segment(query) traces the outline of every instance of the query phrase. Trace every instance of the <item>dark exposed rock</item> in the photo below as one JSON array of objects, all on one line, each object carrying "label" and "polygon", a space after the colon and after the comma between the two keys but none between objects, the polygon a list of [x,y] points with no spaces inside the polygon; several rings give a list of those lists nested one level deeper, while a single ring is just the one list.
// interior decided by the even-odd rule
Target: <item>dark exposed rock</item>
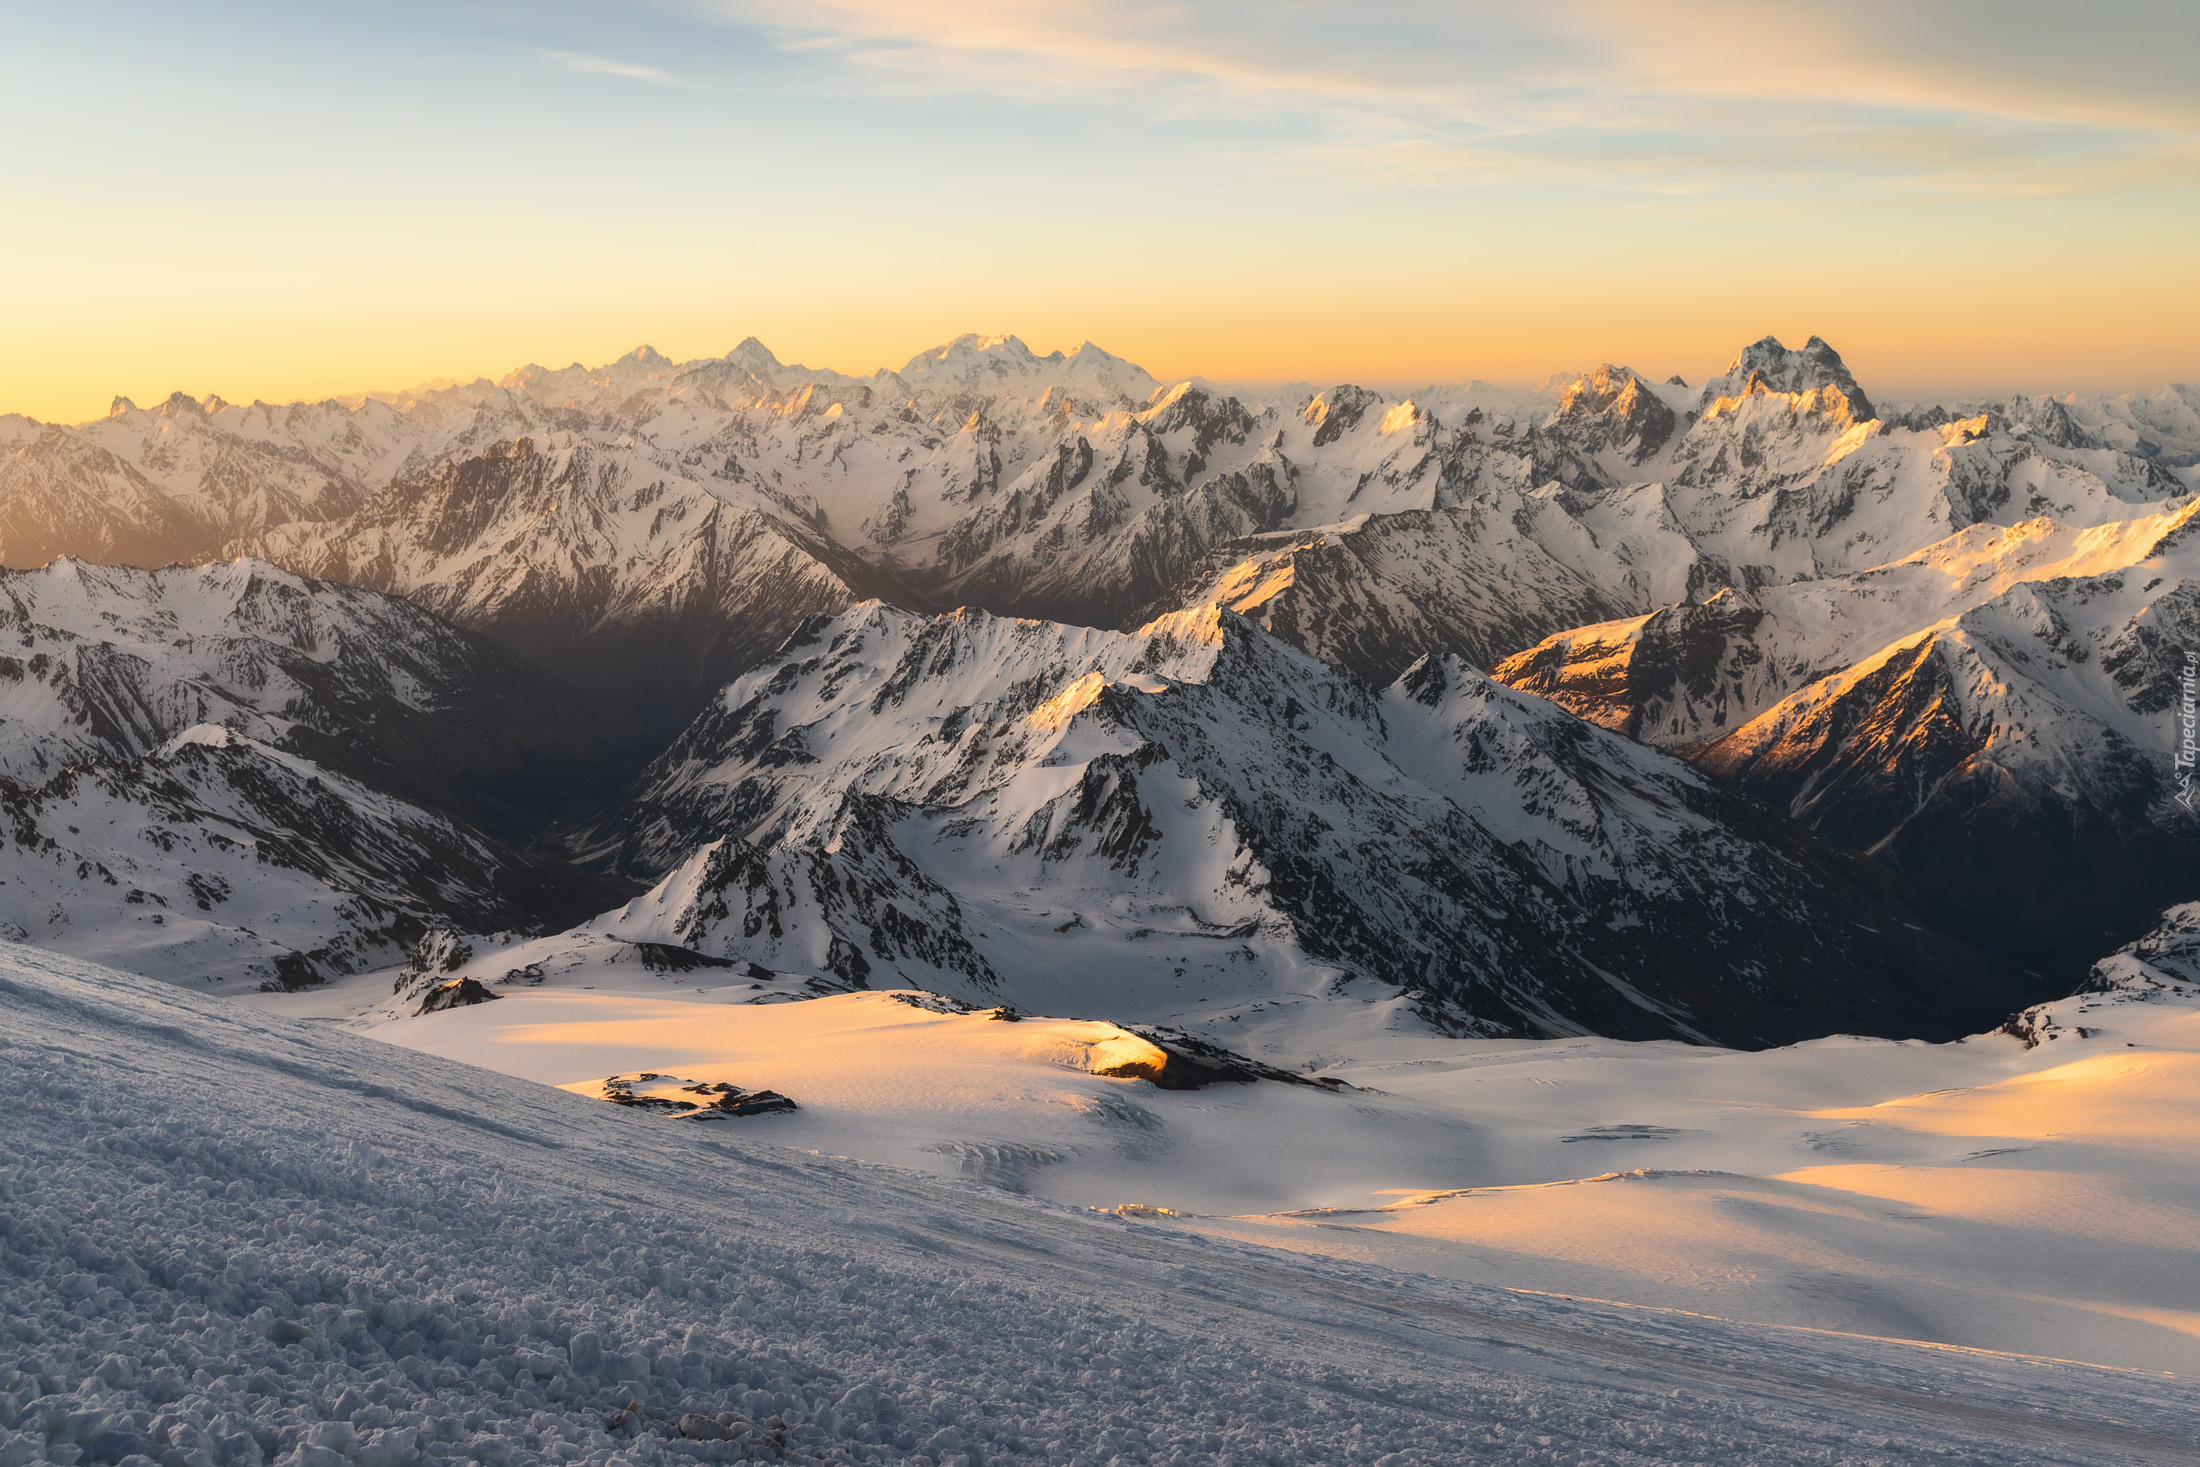
[{"label": "dark exposed rock", "polygon": [[1675,433],[1679,420],[1661,398],[1631,369],[1605,365],[1564,389],[1554,418],[1567,427],[1578,446],[1589,451],[1608,449],[1623,453],[1630,462],[1640,463],[1663,449]]},{"label": "dark exposed rock", "polygon": [[1789,349],[1775,336],[1766,336],[1742,350],[1723,375],[1706,383],[1698,408],[1707,408],[1719,398],[1741,398],[1756,390],[1794,394],[1816,391],[1839,394],[1852,420],[1862,423],[1878,415],[1840,356],[1829,344],[1814,334],[1800,350]]},{"label": "dark exposed rock", "polygon": [[723,1082],[687,1083],[652,1071],[608,1078],[600,1083],[599,1097],[612,1104],[658,1112],[674,1119],[708,1119],[726,1116],[740,1117],[793,1111],[799,1108],[792,1099],[769,1089],[751,1091]]},{"label": "dark exposed rock", "polygon": [[426,993],[415,1013],[422,1015],[499,1000],[501,996],[471,977],[462,977],[435,986]]},{"label": "dark exposed rock", "polygon": [[1147,1079],[1163,1090],[1195,1090],[1219,1082],[1250,1083],[1263,1080],[1338,1092],[1356,1088],[1339,1079],[1312,1076],[1271,1066],[1174,1028],[1132,1025],[1126,1027],[1162,1051],[1166,1057],[1160,1065],[1137,1063],[1094,1072],[1105,1075]]},{"label": "dark exposed rock", "polygon": [[632,944],[646,969],[655,972],[684,972],[705,969],[733,968],[737,966],[734,960],[699,952],[693,949],[663,943],[643,941]]},{"label": "dark exposed rock", "polygon": [[446,927],[435,927],[424,934],[414,946],[407,965],[408,971],[416,975],[454,972],[472,959],[474,951],[472,946],[460,939],[457,933]]}]

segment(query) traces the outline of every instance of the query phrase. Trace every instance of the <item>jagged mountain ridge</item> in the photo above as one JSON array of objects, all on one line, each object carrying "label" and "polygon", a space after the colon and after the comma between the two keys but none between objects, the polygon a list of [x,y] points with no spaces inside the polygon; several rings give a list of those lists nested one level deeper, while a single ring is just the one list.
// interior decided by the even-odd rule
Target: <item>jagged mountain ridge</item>
[{"label": "jagged mountain ridge", "polygon": [[530,836],[551,819],[608,799],[638,763],[636,733],[613,712],[587,702],[542,670],[393,596],[297,575],[251,559],[149,571],[62,560],[35,571],[0,571],[0,776],[36,781],[86,757],[141,758],[191,725],[210,722],[310,758],[411,802],[430,804],[506,837]]},{"label": "jagged mountain ridge", "polygon": [[1682,416],[1687,389],[1651,386],[1633,373],[1609,367],[1569,385],[1550,421],[1532,430],[1539,454],[1555,439],[1571,451],[1547,460],[1529,455],[1535,487],[1522,493],[1485,484],[1454,507],[1419,516],[1376,515],[1323,530],[1311,577],[1301,572],[1314,536],[1272,536],[1219,547],[1154,606],[1218,600],[1251,614],[1309,650],[1382,682],[1425,650],[1453,651],[1485,665],[1536,640],[1531,629],[1600,608],[1637,613],[1734,589],[1745,592],[1870,569],[1974,525],[2013,526],[2044,515],[2080,528],[2134,519],[2181,500],[2190,491],[2166,464],[2071,432],[2064,412],[2051,431],[1997,410],[1915,426],[1856,416],[1870,405],[1829,348],[1792,354],[1769,340],[1752,348]]},{"label": "jagged mountain ridge", "polygon": [[1580,716],[1664,748],[1723,736],[1804,684],[1834,673],[1917,631],[1983,606],[2020,585],[2117,575],[2175,557],[2181,570],[2200,498],[2161,512],[2083,529],[2043,517],[2010,526],[1976,524],[1910,555],[1868,570],[1680,602],[1643,615],[1574,627],[1506,658],[1492,669],[1502,680],[1555,701]]},{"label": "jagged mountain ridge", "polygon": [[537,931],[579,920],[630,890],[522,845],[554,815],[602,797],[619,776],[625,735],[544,672],[398,598],[305,578],[250,560],[148,571],[62,560],[35,571],[0,571],[0,787],[10,826],[0,844],[0,911],[11,935],[165,977],[288,982],[389,962],[430,924]]},{"label": "jagged mountain ridge", "polygon": [[293,526],[264,537],[254,547],[302,572],[398,594],[490,637],[594,691],[613,693],[654,725],[684,712],[696,686],[762,658],[807,617],[885,591],[904,601],[918,599],[786,514],[741,507],[583,441],[541,451],[525,433],[420,477],[398,480],[340,526]]},{"label": "jagged mountain ridge", "polygon": [[431,926],[455,924],[474,931],[531,930],[579,915],[608,897],[606,885],[555,862],[520,855],[428,810],[392,798],[313,762],[211,724],[200,724],[139,759],[94,758],[70,765],[38,785],[0,779],[0,935],[176,981],[301,988],[340,973],[394,965]]},{"label": "jagged mountain ridge", "polygon": [[[2107,400],[2017,399],[1982,406],[1881,408],[1826,343],[1756,342],[1698,390],[1611,365],[1528,394],[1471,386],[1397,397],[1350,386],[1259,401],[1194,382],[1166,385],[1092,346],[1041,357],[1015,338],[970,336],[865,378],[784,365],[753,339],[722,358],[679,364],[645,348],[604,368],[541,369],[389,399],[275,408],[179,402],[71,431],[0,422],[18,472],[96,450],[137,477],[85,495],[129,521],[219,501],[246,545],[301,570],[397,592],[553,667],[668,733],[703,690],[755,663],[804,622],[873,596],[918,609],[961,603],[1091,625],[1138,625],[1174,607],[1219,602],[1381,687],[1432,651],[1487,666],[1564,629],[1706,603],[1713,618],[1802,584],[1841,584],[1956,536],[2050,518],[2070,532],[2139,521],[2183,500],[2200,450],[2200,417],[2189,388]],[[1878,802],[1859,824],[1836,811],[1869,782],[1818,779],[1841,797],[1800,804],[1756,756],[1719,765],[1833,832],[1894,828]],[[1848,664],[1766,667],[1726,711],[1739,719]],[[258,467],[260,489],[206,490],[214,462]],[[345,487],[313,501],[301,464]],[[2115,797],[2128,812],[2151,800],[2143,778]],[[2076,847],[2032,842],[2050,872]]]},{"label": "jagged mountain ridge", "polygon": [[1931,911],[1884,873],[1754,811],[1679,762],[1582,723],[1453,659],[1427,659],[1379,694],[1222,609],[1178,613],[1131,635],[963,612],[931,619],[872,604],[812,624],[773,663],[734,682],[639,781],[634,796],[585,833],[592,857],[659,885],[598,924],[607,932],[860,983],[920,985],[981,1000],[1170,1020],[1256,999],[1406,1001],[1434,1022],[1485,1032],[1598,1032],[1764,1044],[1836,1028],[1916,1033],[2006,1013],[2005,988],[2027,986],[2003,961],[1931,930]]},{"label": "jagged mountain ridge", "polygon": [[[1881,420],[1830,346],[1756,343],[1701,393],[1610,366],[1541,392],[1435,387],[1405,400],[1347,385],[1288,400],[1244,400],[1192,382],[1167,385],[1092,346],[1040,357],[1014,337],[965,337],[866,378],[785,365],[752,339],[724,357],[677,364],[645,348],[604,368],[523,369],[504,379],[378,399],[274,408],[180,401],[69,430],[5,420],[9,476],[0,476],[0,562],[83,546],[109,560],[202,556],[200,524],[224,525],[231,545],[310,573],[395,591],[622,698],[672,684],[658,717],[764,654],[805,616],[876,596],[918,608],[965,605],[1096,625],[1137,625],[1158,605],[1195,604],[1221,580],[1268,581],[1256,564],[1304,533],[1377,538],[1387,567],[1424,567],[1331,602],[1345,582],[1303,575],[1257,612],[1281,633],[1381,684],[1426,650],[1487,659],[1584,620],[1637,612],[1730,585],[1746,589],[1893,559],[1966,524],[2052,514],[2078,524],[2125,516],[2184,489],[2172,469],[2200,452],[2184,397],[2034,404],[1957,420],[1942,408]],[[1499,528],[1520,574],[1508,594],[1366,623],[1362,615],[1457,569],[1500,564],[1488,538]],[[106,479],[71,460],[96,452],[115,468]],[[216,461],[242,486],[213,494]]]},{"label": "jagged mountain ridge", "polygon": [[2200,500],[2162,513],[2081,531],[2043,518],[2006,529],[1979,525],[1875,570],[1711,599],[1561,634],[1498,664],[1495,675],[1606,726],[1669,748],[1836,839],[1874,853],[1952,900],[2003,913],[2019,928],[2078,952],[2105,933],[2126,935],[2183,894],[2196,843],[2191,813],[2176,804],[2176,715],[2185,648],[2200,634],[2193,524]]},{"label": "jagged mountain ridge", "polygon": [[23,569],[62,555],[149,566],[208,557],[230,540],[294,520],[328,521],[353,511],[364,498],[365,487],[391,470],[390,458],[408,448],[416,435],[392,409],[379,403],[353,408],[331,402],[239,407],[212,396],[198,402],[178,392],[152,410],[118,397],[107,418],[72,428],[44,425],[11,414],[0,420],[0,564]]}]

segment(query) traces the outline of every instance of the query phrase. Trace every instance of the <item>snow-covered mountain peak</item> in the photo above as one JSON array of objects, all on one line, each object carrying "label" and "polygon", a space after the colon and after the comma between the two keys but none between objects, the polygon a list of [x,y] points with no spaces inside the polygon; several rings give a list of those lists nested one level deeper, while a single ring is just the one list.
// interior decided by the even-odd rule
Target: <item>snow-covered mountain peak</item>
[{"label": "snow-covered mountain peak", "polygon": [[1767,335],[1740,350],[1722,375],[1706,383],[1706,392],[1723,383],[1737,390],[1753,375],[1764,380],[1773,391],[1799,392],[1830,384],[1853,385],[1853,378],[1837,351],[1821,338],[1813,334],[1801,349],[1789,349],[1776,335]]},{"label": "snow-covered mountain peak", "polygon": [[[593,412],[620,411],[639,393],[668,389],[682,372],[681,367],[645,343],[606,366],[591,369],[578,362],[554,370],[531,364],[508,375],[496,385],[506,394],[552,408],[569,408]],[[498,412],[500,403],[494,397],[480,404],[483,412]]]},{"label": "snow-covered mountain peak", "polygon": [[1041,357],[1017,336],[965,333],[949,342],[916,354],[899,371],[900,380],[917,393],[974,394],[989,396],[1035,397],[1050,387],[1060,387],[1103,408],[1129,408],[1148,403],[1161,385],[1141,368],[1086,342],[1068,354],[1058,350]]},{"label": "snow-covered mountain peak", "polygon": [[1560,392],[1559,413],[1570,416],[1585,412],[1604,411],[1625,397],[1649,390],[1648,381],[1630,367],[1606,363],[1564,384]]},{"label": "snow-covered mountain peak", "polygon": [[977,394],[991,396],[1025,388],[1034,395],[1056,375],[1047,369],[1060,367],[1066,357],[1059,351],[1042,358],[1017,336],[964,333],[948,342],[913,355],[897,374],[912,391],[922,394]]},{"label": "snow-covered mountain peak", "polygon": [[[619,933],[852,984],[918,981],[940,991],[1166,1019],[1260,995],[1381,1001],[1403,994],[1452,1022],[1566,1033],[1583,1024],[1670,1035],[1793,1033],[1786,1010],[1856,1002],[1851,984],[1880,985],[1838,956],[1857,875],[1737,807],[1681,762],[1584,724],[1451,658],[1427,659],[1381,694],[1214,605],[1179,612],[1127,634],[964,611],[932,618],[868,604],[811,624],[768,666],[737,680],[644,775],[627,806],[587,834],[591,853],[661,884],[615,918]],[[1792,943],[1829,966],[1783,997],[1763,984]],[[1842,1024],[1886,1022],[1856,1007]]]},{"label": "snow-covered mountain peak", "polygon": [[1243,624],[1243,618],[1216,603],[1176,610],[1150,621],[1138,628],[1137,635],[1154,639],[1165,639],[1174,644],[1222,646],[1225,623]]},{"label": "snow-covered mountain peak", "polygon": [[1818,386],[1794,392],[1779,391],[1753,375],[1738,392],[1708,400],[1698,421],[1704,425],[1716,424],[1722,419],[1737,420],[1745,433],[1766,414],[1778,414],[1800,423],[1818,422],[1820,431],[1847,439],[1828,449],[1825,463],[1830,466],[1873,435],[1869,432],[1857,432],[1877,422],[1868,401],[1836,385]]},{"label": "snow-covered mountain peak", "polygon": [[1769,335],[1742,349],[1723,375],[1707,381],[1699,397],[1699,409],[1708,415],[1721,399],[1743,399],[1755,391],[1799,397],[1817,390],[1830,408],[1837,396],[1851,422],[1864,422],[1879,415],[1835,349],[1814,334],[1800,350],[1787,348],[1776,336]]},{"label": "snow-covered mountain peak", "polygon": [[1135,397],[1142,389],[1148,398],[1162,385],[1141,366],[1113,354],[1087,339],[1064,356],[1065,381],[1088,387],[1110,385],[1127,396]]},{"label": "snow-covered mountain peak", "polygon": [[1952,420],[1941,425],[1939,431],[1943,446],[1957,447],[1986,438],[1991,433],[1992,415],[1988,413],[1981,413],[1971,418]]},{"label": "snow-covered mountain peak", "polygon": [[[901,376],[913,380],[938,373],[957,374],[977,364],[996,372],[1036,366],[1041,360],[1020,337],[1010,334],[992,334],[965,332],[947,342],[915,353],[901,369]],[[1059,361],[1063,354],[1057,351],[1051,359]]]},{"label": "snow-covered mountain peak", "polygon": [[1629,464],[1640,463],[1664,450],[1679,425],[1678,417],[1659,390],[1631,368],[1605,364],[1565,385],[1551,421],[1591,453],[1610,449],[1621,453]]},{"label": "snow-covered mountain peak", "polygon": [[[78,557],[58,557],[41,568],[0,574],[0,623],[36,617],[99,625],[112,635],[128,635],[133,621],[146,617],[156,621],[155,637],[172,635],[216,637],[238,633],[231,621],[253,596],[307,598],[305,579],[263,560],[242,558],[156,572],[124,566],[101,565]],[[295,642],[300,634],[286,627],[286,638]]]},{"label": "snow-covered mountain peak", "polygon": [[745,338],[725,355],[724,359],[728,364],[757,376],[769,378],[784,366],[773,352],[753,335]]},{"label": "snow-covered mountain peak", "polygon": [[1314,395],[1301,410],[1300,415],[1305,423],[1318,429],[1330,429],[1333,437],[1350,430],[1369,409],[1381,405],[1385,400],[1383,394],[1353,384],[1345,383],[1336,385]]}]

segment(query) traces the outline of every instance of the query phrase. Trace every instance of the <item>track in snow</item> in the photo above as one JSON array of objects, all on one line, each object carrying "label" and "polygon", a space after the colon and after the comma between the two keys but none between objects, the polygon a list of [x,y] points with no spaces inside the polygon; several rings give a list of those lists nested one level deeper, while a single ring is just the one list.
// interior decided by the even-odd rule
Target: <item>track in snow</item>
[{"label": "track in snow", "polygon": [[[11,1138],[0,1158],[0,1465],[32,1461],[390,1467],[417,1459],[650,1463],[821,1454],[862,1461],[1363,1463],[2200,1461],[2200,1398],[2177,1379],[1542,1297],[1277,1254],[918,1175],[779,1150],[762,1124],[692,1128],[12,946],[0,958],[0,1096]],[[698,1441],[665,1434],[678,1416],[725,1414],[745,1441]],[[605,1430],[630,1399],[646,1409]]]}]

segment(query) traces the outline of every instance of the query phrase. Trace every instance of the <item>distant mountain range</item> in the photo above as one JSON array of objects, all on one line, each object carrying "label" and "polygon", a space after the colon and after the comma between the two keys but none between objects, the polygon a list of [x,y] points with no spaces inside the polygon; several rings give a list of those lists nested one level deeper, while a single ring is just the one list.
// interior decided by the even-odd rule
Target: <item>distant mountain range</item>
[{"label": "distant mountain range", "polygon": [[2139,399],[2033,399],[1879,417],[1831,348],[1759,342],[1699,392],[1608,366],[1549,392],[1438,387],[1398,400],[1346,384],[1300,399],[1246,403],[1191,382],[1166,386],[1093,346],[1040,358],[1014,337],[966,337],[866,379],[784,365],[753,340],[722,358],[676,365],[644,347],[604,369],[540,370],[396,399],[249,407],[180,398],[70,429],[0,418],[0,563],[35,566],[60,553],[148,566],[249,552],[305,573],[397,592],[577,679],[644,696],[665,720],[774,647],[805,616],[873,597],[923,610],[958,606],[1119,628],[1219,590],[1306,649],[1383,682],[1427,649],[1489,662],[1553,632],[1732,586],[1742,590],[1894,560],[1976,522],[2012,524],[2044,513],[2078,526],[2126,517],[2190,492],[2181,475],[2200,461],[2200,392],[2178,387]]},{"label": "distant mountain range", "polygon": [[[55,853],[164,871],[137,837],[53,814],[97,785],[102,808],[187,813],[141,828],[228,831],[241,822],[303,852],[321,819],[284,781],[318,779],[374,838],[310,876],[345,895],[325,916],[247,921],[251,962],[371,963],[432,925],[546,932],[657,883],[629,914],[630,935],[837,980],[926,981],[974,996],[1017,993],[1043,971],[1103,1009],[1111,983],[1143,1012],[1244,991],[1392,993],[1451,1027],[1773,1041],[1842,1028],[1940,1033],[2061,990],[2094,957],[2194,892],[2192,817],[2175,804],[2171,721],[2192,637],[2186,525],[2200,484],[2200,389],[1891,408],[1872,400],[1831,347],[1765,339],[1710,383],[1655,382],[1623,366],[1534,390],[1341,386],[1252,401],[1195,381],[1165,384],[1092,345],[1035,355],[1017,338],[967,336],[864,379],[783,364],[752,339],[722,358],[676,364],[644,347],[608,367],[516,371],[502,382],[274,408],[178,398],[71,428],[0,417],[0,557],[12,579],[23,654],[0,656],[0,765]],[[13,922],[36,941],[67,901],[27,874]],[[144,951],[185,951],[166,916]]]}]

